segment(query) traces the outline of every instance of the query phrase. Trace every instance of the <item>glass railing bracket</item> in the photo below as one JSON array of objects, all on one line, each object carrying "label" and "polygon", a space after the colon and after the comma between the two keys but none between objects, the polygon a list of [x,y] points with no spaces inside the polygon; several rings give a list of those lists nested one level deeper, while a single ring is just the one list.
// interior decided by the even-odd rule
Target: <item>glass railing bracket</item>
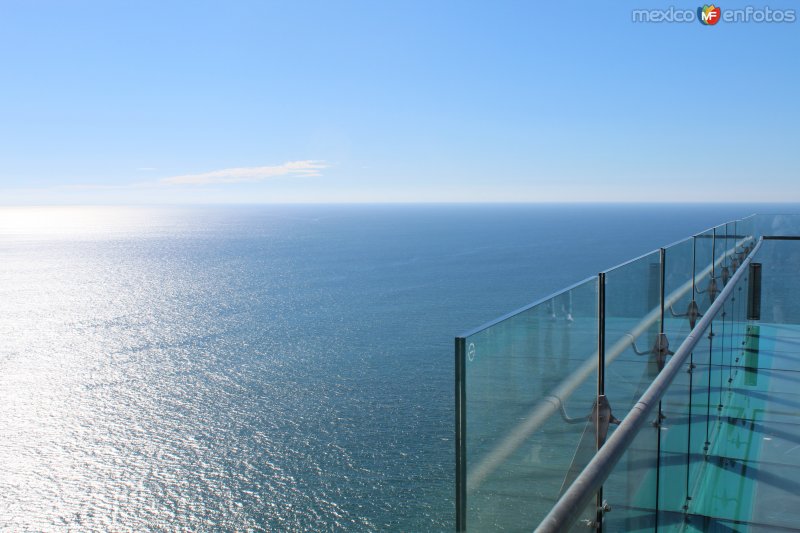
[{"label": "glass railing bracket", "polygon": [[708,285],[705,290],[701,290],[697,289],[697,294],[708,294],[709,299],[710,303],[714,302],[719,291],[717,284],[716,279],[712,276],[709,281]]},{"label": "glass railing bracket", "polygon": [[618,425],[621,421],[614,416],[609,401],[605,395],[599,395],[593,406],[591,417],[595,424],[595,432],[598,448],[602,446],[605,442],[610,424]]},{"label": "glass railing bracket", "polygon": [[593,529],[599,531],[601,527],[603,518],[605,514],[611,511],[611,507],[609,503],[604,499],[601,505],[597,507],[597,514],[598,518],[596,520],[590,519],[586,519],[582,520],[582,524],[589,529]]},{"label": "glass railing bracket", "polygon": [[675,353],[669,349],[669,341],[665,333],[659,333],[656,338],[656,341],[653,349],[653,353],[655,356],[659,371],[663,369],[666,363],[666,359],[669,355],[673,355]]},{"label": "glass railing bracket", "polygon": [[690,324],[690,328],[694,329],[698,318],[703,317],[699,310],[696,300],[692,299],[688,304],[686,312],[682,313],[676,313],[673,307],[671,305],[669,308],[671,315],[676,318],[680,318],[684,317],[688,318]]},{"label": "glass railing bracket", "polygon": [[667,356],[675,354],[669,348],[669,341],[665,333],[661,333],[657,334],[653,347],[649,350],[640,350],[636,345],[634,336],[628,333],[627,336],[631,338],[631,346],[634,352],[638,355],[644,355],[649,354],[654,355],[659,371],[663,369],[666,363]]}]

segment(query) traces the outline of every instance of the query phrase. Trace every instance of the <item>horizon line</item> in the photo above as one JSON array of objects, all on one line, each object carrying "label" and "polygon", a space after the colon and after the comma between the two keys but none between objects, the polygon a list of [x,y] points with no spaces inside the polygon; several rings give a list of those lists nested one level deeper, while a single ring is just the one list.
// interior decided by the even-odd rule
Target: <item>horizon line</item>
[{"label": "horizon line", "polygon": [[310,206],[314,205],[343,206],[360,206],[395,205],[400,206],[429,205],[468,206],[513,205],[517,206],[578,205],[680,205],[691,206],[714,205],[800,205],[800,201],[778,201],[774,200],[748,201],[646,201],[624,200],[612,201],[608,200],[538,201],[438,201],[431,200],[411,201],[399,201],[379,200],[377,201],[288,201],[266,202],[198,202],[106,203],[22,203],[0,204],[0,209],[13,208],[30,208],[105,207],[225,207],[248,206],[252,207],[261,206]]}]

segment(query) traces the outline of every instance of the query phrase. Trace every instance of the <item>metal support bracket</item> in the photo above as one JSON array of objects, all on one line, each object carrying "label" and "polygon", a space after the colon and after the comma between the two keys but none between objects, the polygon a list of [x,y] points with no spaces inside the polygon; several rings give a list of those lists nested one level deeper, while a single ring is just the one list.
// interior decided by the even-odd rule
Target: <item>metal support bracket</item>
[{"label": "metal support bracket", "polygon": [[723,282],[723,286],[727,285],[728,282],[730,278],[730,271],[727,265],[722,267],[721,277]]},{"label": "metal support bracket", "polygon": [[[598,506],[597,510],[597,514],[600,520],[602,520],[605,514],[611,511],[611,507],[607,500],[603,500],[602,505]],[[587,528],[597,530],[600,528],[601,524],[599,520],[585,519],[581,523],[587,527]]]},{"label": "metal support bracket", "polygon": [[655,356],[659,371],[663,369],[666,363],[666,357],[675,353],[669,349],[669,341],[665,333],[659,333],[658,335],[652,352]]},{"label": "metal support bracket", "polygon": [[618,425],[622,422],[613,415],[609,401],[605,395],[600,395],[593,404],[592,412],[590,416],[595,425],[595,432],[600,447],[605,442],[610,424]]},{"label": "metal support bracket", "polygon": [[708,293],[710,302],[713,303],[717,296],[719,291],[715,277],[711,277],[709,281],[708,285],[706,289],[702,291],[698,289],[696,292],[699,294],[703,294]]},{"label": "metal support bracket", "polygon": [[555,401],[558,404],[559,412],[563,421],[569,424],[578,424],[585,423],[589,419],[591,415],[587,416],[579,417],[571,417],[567,412],[563,403],[558,397],[551,396]]},{"label": "metal support bracket", "polygon": [[671,305],[670,308],[670,312],[672,316],[678,318],[683,317],[687,317],[689,320],[691,329],[694,329],[698,318],[703,316],[699,311],[699,308],[695,300],[692,300],[689,304],[685,313],[676,313]]},{"label": "metal support bracket", "polygon": [[638,355],[642,355],[651,354],[655,356],[656,361],[659,371],[663,369],[666,362],[666,357],[675,353],[669,350],[669,341],[665,333],[659,333],[656,338],[653,348],[649,350],[639,350],[635,343],[635,338],[630,334],[625,334],[631,337],[631,345],[634,351]]}]

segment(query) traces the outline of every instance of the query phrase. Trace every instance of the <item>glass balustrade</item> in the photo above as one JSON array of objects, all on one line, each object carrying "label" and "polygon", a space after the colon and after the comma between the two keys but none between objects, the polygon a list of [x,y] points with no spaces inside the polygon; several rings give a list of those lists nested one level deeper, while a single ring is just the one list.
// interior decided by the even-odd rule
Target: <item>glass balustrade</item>
[{"label": "glass balustrade", "polygon": [[592,278],[477,330],[456,341],[462,370],[459,377],[466,392],[464,423],[465,466],[466,520],[476,530],[523,529],[544,516],[574,475],[586,465],[594,452],[593,427],[588,421],[596,394],[597,311],[597,280]]},{"label": "glass balustrade", "polygon": [[[592,528],[608,531],[764,531],[796,527],[798,513],[792,504],[800,493],[800,323],[800,215],[757,215],[726,223],[623,264],[464,335],[456,337],[456,394],[457,528],[464,531],[533,531],[573,483],[687,339],[693,343],[649,419],[625,445],[625,451],[588,505],[570,516],[570,527],[579,532]],[[708,312],[714,315],[699,331],[696,326]]]}]

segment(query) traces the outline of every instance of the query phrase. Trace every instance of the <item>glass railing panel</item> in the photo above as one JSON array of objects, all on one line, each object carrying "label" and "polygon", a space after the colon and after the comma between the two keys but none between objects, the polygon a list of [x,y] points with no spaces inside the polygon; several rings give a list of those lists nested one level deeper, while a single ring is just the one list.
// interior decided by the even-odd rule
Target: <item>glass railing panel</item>
[{"label": "glass railing panel", "polygon": [[741,230],[739,230],[743,238],[742,245],[740,251],[740,263],[744,261],[757,244],[760,235],[757,234],[757,215],[752,215],[740,221]]},{"label": "glass railing panel", "polygon": [[664,325],[663,329],[668,338],[670,347],[674,350],[683,342],[698,319],[698,314],[695,297],[695,288],[693,282],[696,238],[689,238],[665,248],[664,255],[664,294],[665,302]]},{"label": "glass railing panel", "polygon": [[[732,326],[733,336],[732,345],[734,361],[733,363],[735,367],[740,368],[742,361],[742,351],[745,341],[745,332],[747,319],[746,315],[747,311],[747,294],[749,274],[749,269],[744,271],[742,276],[736,285],[735,291],[732,297]],[[739,265],[742,265],[740,260]]]},{"label": "glass railing panel", "polygon": [[656,490],[658,459],[658,431],[653,425],[647,425],[637,435],[603,486],[603,497],[610,504],[611,511],[605,515],[604,531],[644,532],[655,531],[656,523]]},{"label": "glass railing panel", "polygon": [[[739,280],[724,310],[726,317],[719,316],[714,325],[715,334],[711,343],[728,340],[717,332],[724,330],[733,332],[734,341],[723,347],[719,365],[713,363],[717,350],[712,350],[712,365],[698,365],[695,374],[709,370],[711,389],[707,426],[708,436],[702,461],[695,462],[692,475],[693,499],[689,509],[694,521],[699,516],[713,517],[720,523],[739,524],[744,528],[749,524],[757,524],[765,530],[790,526],[786,505],[796,497],[798,486],[793,475],[800,470],[800,457],[792,458],[787,452],[800,442],[800,415],[791,422],[785,419],[771,423],[769,413],[787,413],[787,402],[793,402],[784,393],[797,386],[781,378],[797,379],[799,364],[785,376],[774,379],[779,373],[772,366],[776,352],[770,349],[774,340],[782,335],[773,336],[772,325],[748,322],[746,318],[746,289],[750,279],[746,275]],[[715,387],[719,389],[719,400],[715,400]],[[800,338],[800,330],[790,344]],[[797,361],[793,356],[785,361]],[[782,511],[775,506],[779,501]]]},{"label": "glass railing panel", "polygon": [[[659,371],[659,355],[656,349],[661,319],[660,293],[661,289],[661,265],[660,252],[656,251],[605,272],[605,321],[606,331],[605,354],[605,392],[615,417],[623,418],[650,384]],[[656,489],[658,436],[656,427],[649,426],[640,432],[605,484],[603,496],[614,510],[607,517],[610,530],[647,530],[654,517],[656,506]]]},{"label": "glass railing panel", "polygon": [[772,235],[772,230],[771,225],[772,219],[772,215],[757,214],[752,217],[752,221],[753,233],[756,238],[762,237],[766,235]]},{"label": "glass railing panel", "polygon": [[593,278],[498,322],[464,337],[464,384],[466,391],[466,526],[469,531],[509,530],[531,530],[541,521],[560,495],[594,455],[596,446],[593,425],[589,420],[597,390],[598,302],[597,280]]},{"label": "glass railing panel", "polygon": [[741,359],[741,347],[739,336],[738,310],[740,297],[739,293],[744,280],[740,280],[734,287],[732,292],[727,300],[722,313],[723,324],[722,337],[723,342],[722,367],[720,385],[720,395],[719,408],[724,411],[731,398],[731,387],[738,373],[739,363]]},{"label": "glass railing panel", "polygon": [[738,221],[732,221],[723,225],[725,234],[725,241],[722,249],[723,259],[722,266],[728,269],[720,274],[720,280],[723,282],[720,288],[724,286],[728,279],[732,277],[737,265],[736,261],[739,257],[737,254],[741,247],[741,237],[737,231],[737,227]]},{"label": "glass railing panel", "polygon": [[730,222],[725,224],[726,238],[724,248],[724,253],[722,265],[723,268],[720,277],[719,281],[721,281],[720,289],[724,288],[728,281],[733,275],[736,266],[735,262],[738,239],[736,233],[736,222]]},{"label": "glass railing panel", "polygon": [[[688,443],[691,437],[691,429],[693,377],[690,371],[691,358],[684,372],[678,374],[662,400],[662,426],[659,432],[660,444],[658,505],[659,513],[659,526],[671,523],[681,516],[686,501],[688,468]],[[664,252],[664,269],[665,303],[664,330],[671,350],[676,350],[689,334],[698,319],[693,284],[696,238],[691,238],[666,248]]]},{"label": "glass railing panel", "polygon": [[593,523],[597,523],[597,505],[596,494],[591,503],[586,506],[580,514],[580,518],[574,522],[568,531],[571,533],[586,533],[593,530],[588,527]]},{"label": "glass railing panel", "polygon": [[[724,368],[721,364],[724,351],[721,346],[723,325],[723,318],[720,312],[703,334],[691,357],[692,368],[683,382],[688,383],[687,394],[690,399],[690,407],[687,411],[686,434],[686,450],[685,463],[687,471],[684,506],[688,512],[687,525],[690,531],[695,529],[704,530],[704,523],[698,520],[698,516],[707,510],[703,506],[709,498],[717,498],[714,494],[715,489],[709,478],[710,464],[718,461],[714,452],[716,448],[722,421],[722,400]],[[672,395],[678,391],[671,391]]]},{"label": "glass railing panel", "polygon": [[691,372],[687,374],[689,385],[690,404],[687,413],[687,439],[686,462],[687,474],[685,492],[684,509],[691,511],[693,502],[697,499],[698,486],[701,482],[703,469],[710,441],[711,431],[718,423],[718,413],[715,403],[712,408],[711,390],[710,385],[711,381],[709,361],[712,353],[714,338],[710,327],[702,336],[691,357]]},{"label": "glass railing panel", "polygon": [[[616,386],[609,396],[613,395],[622,408],[626,410],[630,408],[643,390],[641,386],[646,386],[656,374],[655,360],[650,352],[654,345],[660,329],[661,309],[661,260],[659,251],[654,251],[636,259],[613,268],[605,272],[605,348],[606,370],[616,374],[607,375],[607,380],[621,378],[624,384]],[[649,373],[643,375],[639,373],[653,362]],[[634,372],[636,375],[628,375],[627,371]],[[632,362],[637,366],[628,366]]]},{"label": "glass railing panel", "polygon": [[764,214],[756,216],[754,223],[758,235],[763,236],[796,236],[800,235],[800,215],[794,214]]},{"label": "glass railing panel", "polygon": [[[688,493],[686,523],[674,507],[678,503],[663,493],[672,489],[665,481],[676,458],[662,453],[660,462],[659,509],[659,529],[672,531],[741,530],[776,530],[795,527],[797,515],[793,507],[799,489],[800,455],[794,452],[800,439],[800,395],[796,392],[800,379],[800,358],[795,357],[796,347],[800,342],[800,329],[794,324],[755,323],[746,321],[746,289],[749,279],[745,275],[737,283],[731,296],[713,323],[714,337],[704,337],[693,353],[694,368],[689,376],[688,390],[691,399],[686,456]],[[687,379],[678,375],[667,395],[677,395],[687,384]],[[664,434],[673,430],[674,423],[668,415],[662,426],[662,452],[666,449]],[[761,262],[769,256],[765,253],[756,257]],[[784,291],[799,287],[784,284]]]},{"label": "glass railing panel", "polygon": [[727,262],[726,258],[729,252],[728,243],[728,239],[727,224],[722,224],[712,229],[714,232],[714,244],[715,274],[716,280],[718,284],[718,289],[721,290],[722,286],[722,279],[724,275],[724,268]]},{"label": "glass railing panel", "polygon": [[718,291],[716,279],[716,270],[714,265],[715,249],[716,244],[715,235],[715,230],[710,229],[694,237],[695,238],[694,265],[694,283],[695,299],[698,306],[698,312],[702,315],[707,311],[716,295]]},{"label": "glass railing panel", "polygon": [[768,240],[763,242],[755,261],[762,263],[762,277],[761,318],[762,322],[781,324],[800,324],[800,258],[800,241],[772,241]]},{"label": "glass railing panel", "polygon": [[[692,402],[692,393],[698,385],[694,381],[694,375],[689,371],[691,360],[684,365],[684,369],[677,375],[661,400],[661,426],[657,432],[660,444],[658,487],[658,497],[659,527],[674,523],[683,512],[688,491],[689,462],[692,458],[689,454],[689,443],[697,440],[697,435],[692,436],[692,417],[695,406]],[[657,423],[654,416],[653,423]]]},{"label": "glass railing panel", "polygon": [[742,273],[742,276],[736,284],[734,308],[734,323],[735,341],[733,345],[734,353],[734,365],[739,369],[743,368],[744,361],[743,356],[743,352],[746,341],[746,334],[748,322],[747,317],[747,305],[749,278],[749,269],[745,269]]},{"label": "glass railing panel", "polygon": [[729,319],[730,301],[725,301],[720,311],[715,320],[713,349],[711,350],[710,369],[709,371],[711,379],[711,394],[712,408],[721,411],[723,404],[726,387],[727,369],[730,352],[730,334]]},{"label": "glass railing panel", "polygon": [[737,266],[737,252],[739,251],[740,247],[739,241],[741,240],[737,230],[737,221],[732,221],[726,224],[728,237],[727,244],[727,265],[729,268],[729,273],[732,278]]},{"label": "glass railing panel", "polygon": [[[726,300],[721,312],[722,326],[719,336],[721,352],[720,366],[721,365],[719,388],[721,393],[719,402],[720,408],[724,405],[724,399],[729,380],[730,369],[732,368],[733,358],[734,331],[733,316],[735,292]],[[726,232],[725,251],[722,264],[722,273],[718,278],[721,290],[727,286],[731,275],[733,253],[732,249],[735,245],[735,241],[731,236],[733,232],[732,224],[725,224]]]},{"label": "glass railing panel", "polygon": [[[743,326],[743,307],[739,301],[745,293],[747,279],[741,279],[708,330],[703,335],[691,356],[686,374],[677,377],[667,395],[678,395],[682,389],[686,391],[689,401],[686,412],[685,434],[686,454],[683,462],[686,466],[685,509],[689,511],[688,526],[702,529],[708,525],[698,519],[698,515],[731,518],[736,506],[721,496],[720,487],[726,484],[724,464],[726,456],[719,453],[727,447],[726,432],[735,395],[735,383],[742,378],[743,356],[741,341]],[[668,416],[663,424],[673,425]]]},{"label": "glass railing panel", "polygon": [[739,229],[737,231],[746,238],[747,242],[746,244],[750,244],[754,241],[756,234],[756,224],[758,219],[758,215],[751,215],[744,218],[739,221]]},{"label": "glass railing panel", "polygon": [[[755,214],[742,220],[736,221],[736,231],[737,237],[735,249],[734,265],[734,271],[738,269],[748,256],[756,244],[756,239],[754,236],[753,224],[755,220]],[[743,333],[742,320],[746,319],[746,299],[747,295],[745,286],[742,290],[745,294],[738,294],[739,308],[738,316],[740,326],[739,331],[740,337]]]}]

